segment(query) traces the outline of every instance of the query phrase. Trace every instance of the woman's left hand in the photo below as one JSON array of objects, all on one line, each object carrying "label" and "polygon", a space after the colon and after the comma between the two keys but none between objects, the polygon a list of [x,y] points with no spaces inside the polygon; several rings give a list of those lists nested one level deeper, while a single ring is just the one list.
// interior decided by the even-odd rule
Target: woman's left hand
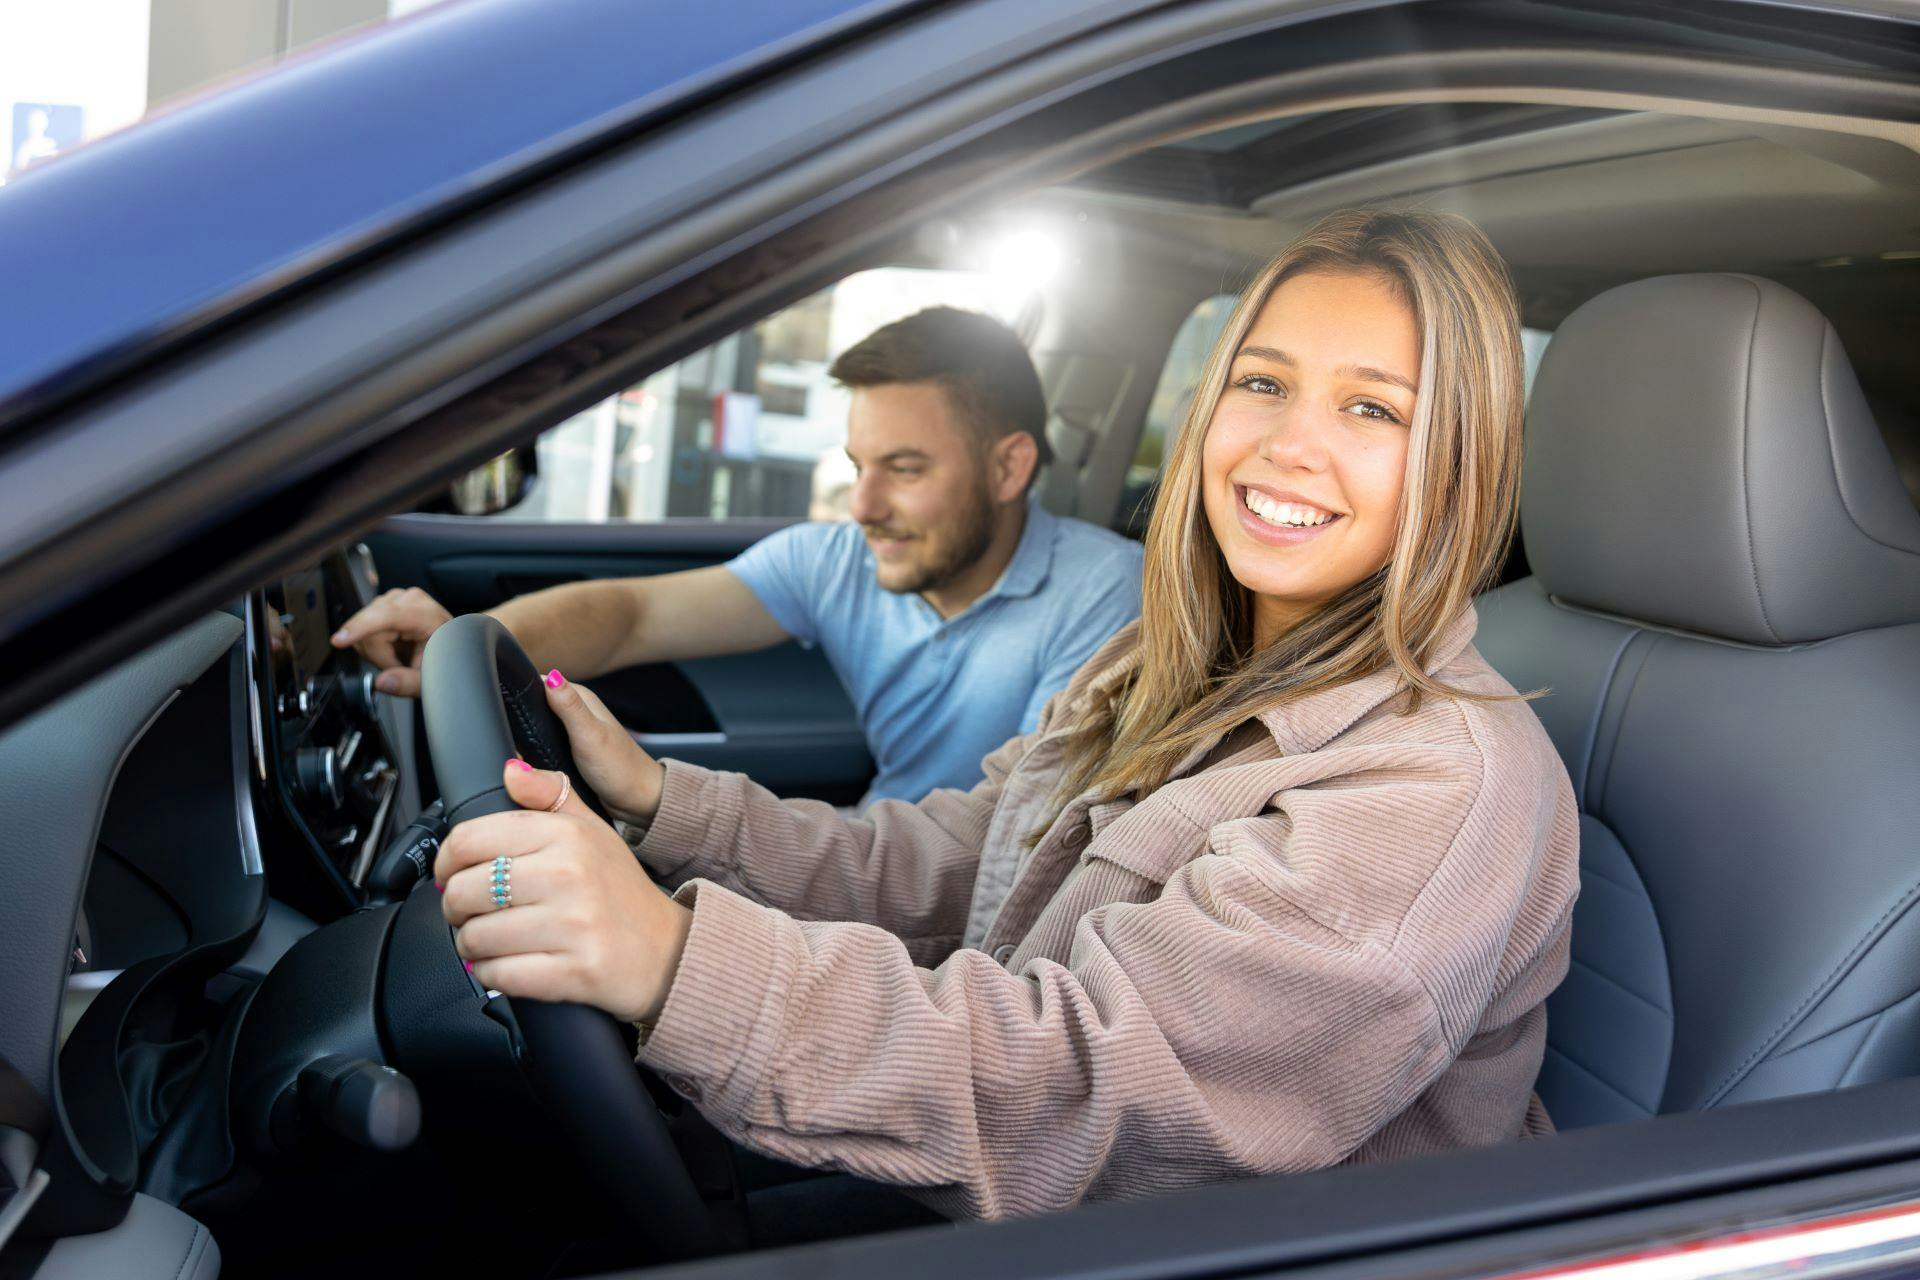
[{"label": "woman's left hand", "polygon": [[[443,915],[457,929],[456,948],[483,986],[514,996],[593,1005],[625,1021],[652,1021],[664,1005],[693,914],[664,894],[650,879],[623,839],[571,793],[558,812],[544,812],[561,792],[561,776],[513,760],[503,765],[506,789],[521,809],[468,820],[451,830],[434,863],[434,877],[443,894]],[[495,858],[506,857],[512,905],[496,906],[492,889]]]}]

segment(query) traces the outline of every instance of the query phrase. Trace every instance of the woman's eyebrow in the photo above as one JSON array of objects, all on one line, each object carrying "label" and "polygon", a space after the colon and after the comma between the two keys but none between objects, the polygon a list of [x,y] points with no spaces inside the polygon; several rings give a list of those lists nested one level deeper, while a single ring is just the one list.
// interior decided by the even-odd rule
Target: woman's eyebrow
[{"label": "woman's eyebrow", "polygon": [[1356,380],[1378,382],[1398,386],[1413,394],[1419,393],[1415,384],[1398,374],[1365,366],[1341,366],[1334,371],[1336,376]]},{"label": "woman's eyebrow", "polygon": [[[1403,376],[1368,366],[1345,365],[1334,369],[1335,376],[1355,380],[1376,382],[1398,386],[1413,394],[1418,394],[1417,386]],[[1279,349],[1250,345],[1240,349],[1235,358],[1251,357],[1265,360],[1295,368],[1298,364],[1291,355]]]}]

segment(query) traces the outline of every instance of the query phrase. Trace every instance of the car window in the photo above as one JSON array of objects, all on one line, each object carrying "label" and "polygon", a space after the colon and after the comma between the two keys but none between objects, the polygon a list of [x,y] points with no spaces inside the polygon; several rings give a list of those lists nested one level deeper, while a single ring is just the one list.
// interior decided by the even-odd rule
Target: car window
[{"label": "car window", "polygon": [[1143,505],[1163,465],[1166,444],[1183,417],[1199,383],[1208,354],[1230,317],[1238,294],[1222,293],[1208,297],[1195,307],[1177,329],[1148,406],[1136,450],[1128,470],[1120,512],[1121,522],[1136,532],[1143,527]]},{"label": "car window", "polygon": [[853,474],[844,445],[848,393],[827,375],[832,359],[875,329],[930,306],[945,305],[983,311],[1029,332],[1036,318],[1031,290],[1011,285],[1003,273],[883,267],[857,273],[676,363],[545,432],[536,444],[538,474],[527,499],[500,513],[501,518],[559,522],[717,520],[759,517],[845,518]]},{"label": "car window", "polygon": [[1531,390],[1542,358],[1553,336],[1551,331],[1527,327],[1521,329],[1521,343],[1525,364],[1524,371],[1526,396],[1530,399]]}]

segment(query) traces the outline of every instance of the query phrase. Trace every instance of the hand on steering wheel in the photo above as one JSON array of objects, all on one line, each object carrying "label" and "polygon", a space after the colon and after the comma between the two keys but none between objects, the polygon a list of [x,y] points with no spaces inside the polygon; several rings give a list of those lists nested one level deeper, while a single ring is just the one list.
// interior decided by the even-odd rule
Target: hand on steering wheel
[{"label": "hand on steering wheel", "polygon": [[[517,758],[503,766],[506,791],[521,809],[474,818],[451,830],[434,863],[434,878],[442,890],[442,914],[456,929],[455,948],[479,983],[512,996],[592,1005],[623,1021],[652,1021],[664,1004],[693,915],[666,895],[648,877],[622,838],[562,782],[565,774],[536,770]],[[591,758],[551,689],[549,695],[572,737],[576,761],[613,813],[620,809],[595,776]],[[591,714],[574,692],[575,719]],[[496,882],[509,886],[509,894],[494,891]]]},{"label": "hand on steering wheel", "polygon": [[[653,937],[668,930],[651,928],[651,912],[664,902],[632,854],[598,815],[605,808],[574,755],[572,739],[531,661],[500,622],[484,615],[467,615],[436,628],[422,661],[422,702],[433,767],[451,830],[447,844],[458,851],[470,824],[498,824],[505,856],[524,858],[510,876],[513,905],[487,918],[508,921],[518,912],[538,913],[541,894],[557,895],[562,904],[548,924],[588,911],[594,887],[618,883],[621,907],[595,908],[596,937],[612,936],[606,922],[620,918],[623,936]],[[524,1045],[523,1064],[561,1131],[571,1139],[602,1191],[661,1259],[697,1256],[722,1249],[723,1241],[632,1058],[630,1047],[582,970],[612,970],[620,965],[543,931],[537,941],[543,955],[564,954],[571,959],[548,967],[552,980],[580,983],[570,995],[506,997]],[[416,932],[432,934],[446,965],[456,963],[440,895],[423,883],[403,908],[395,932],[407,931],[406,954],[436,954]],[[548,813],[562,773],[570,777],[574,812]],[[545,790],[528,791],[537,780],[505,763],[518,756],[541,767]],[[604,1002],[626,1016],[651,997],[625,993]],[[491,856],[487,862],[460,867],[491,885]],[[540,859],[563,849],[546,871],[529,875]],[[625,860],[625,878],[612,871],[616,856]],[[507,947],[535,945],[525,937],[506,941]],[[515,990],[511,972],[496,991]],[[670,962],[651,971],[671,976]]]},{"label": "hand on steering wheel", "polygon": [[597,795],[611,817],[643,827],[658,809],[664,781],[664,767],[641,747],[591,690],[568,682],[555,669],[544,677],[547,702],[565,729],[581,779]]}]

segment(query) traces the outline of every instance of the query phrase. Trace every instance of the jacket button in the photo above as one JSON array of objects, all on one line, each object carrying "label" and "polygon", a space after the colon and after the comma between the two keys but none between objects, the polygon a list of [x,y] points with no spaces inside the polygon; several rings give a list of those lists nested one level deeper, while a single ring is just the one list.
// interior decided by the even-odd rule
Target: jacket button
[{"label": "jacket button", "polygon": [[1077,848],[1086,843],[1089,836],[1088,828],[1084,826],[1076,826],[1066,834],[1064,842],[1068,847]]},{"label": "jacket button", "polygon": [[666,1077],[666,1081],[672,1089],[691,1100],[698,1101],[700,1096],[700,1090],[698,1084],[687,1076],[677,1074]]},{"label": "jacket button", "polygon": [[992,954],[995,961],[1003,965],[1012,957],[1016,950],[1016,944],[1008,943],[995,948]]}]

